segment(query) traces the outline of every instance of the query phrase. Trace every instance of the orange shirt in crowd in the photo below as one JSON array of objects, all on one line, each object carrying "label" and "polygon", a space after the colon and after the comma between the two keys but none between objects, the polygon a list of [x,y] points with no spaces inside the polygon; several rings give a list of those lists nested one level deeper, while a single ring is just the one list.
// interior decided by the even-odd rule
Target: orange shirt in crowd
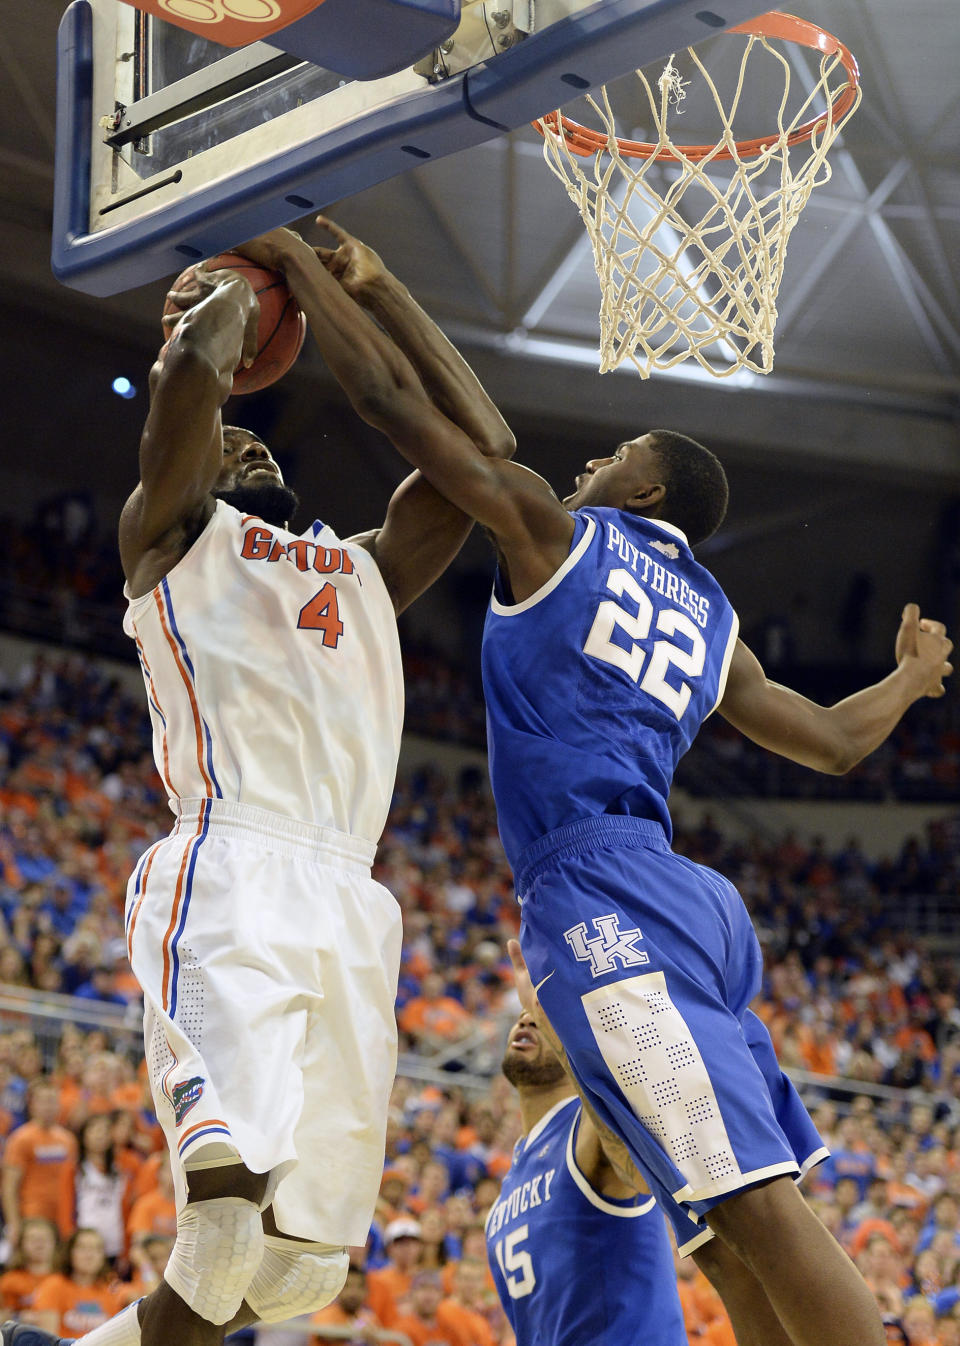
[{"label": "orange shirt in crowd", "polygon": [[[350,1327],[380,1329],[383,1325],[372,1311],[363,1305],[355,1316],[349,1315],[338,1303],[334,1302],[313,1314],[310,1320],[312,1325],[339,1328]],[[331,1339],[319,1334],[313,1340],[318,1343],[326,1343]],[[335,1338],[342,1341],[342,1337]]]},{"label": "orange shirt in crowd", "polygon": [[9,1270],[0,1275],[0,1305],[5,1313],[20,1314],[23,1310],[32,1308],[34,1292],[41,1281],[47,1278],[45,1275],[33,1273],[24,1268]]},{"label": "orange shirt in crowd", "polygon": [[76,1124],[77,1119],[82,1113],[83,1119],[87,1116],[109,1113],[115,1110],[113,1098],[109,1095],[92,1094],[71,1078],[67,1077],[60,1085],[60,1121],[65,1124]]},{"label": "orange shirt in crowd", "polygon": [[[138,1112],[142,1105],[142,1087],[138,1081],[130,1081],[116,1087],[112,1092],[111,1097],[114,1109],[123,1111]],[[139,995],[139,986],[134,980],[135,994]]]},{"label": "orange shirt in crowd", "polygon": [[[459,1264],[459,1259],[455,1259],[446,1263],[440,1272],[444,1296],[450,1298],[454,1292],[454,1284],[457,1268]],[[496,1285],[488,1262],[486,1268],[486,1289],[496,1295]]]},{"label": "orange shirt in crowd", "polygon": [[159,1182],[158,1172],[161,1166],[168,1163],[167,1153],[165,1149],[153,1153],[143,1160],[141,1166],[133,1180],[131,1191],[131,1196],[134,1201],[157,1189]]},{"label": "orange shirt in crowd", "polygon": [[76,1339],[100,1326],[124,1307],[124,1296],[107,1284],[102,1282],[91,1286],[80,1286],[61,1274],[44,1278],[35,1291],[33,1307],[35,1312],[54,1311],[59,1315],[59,1324],[54,1330],[61,1338]]},{"label": "orange shirt in crowd", "polygon": [[57,1125],[45,1129],[34,1122],[27,1122],[12,1133],[8,1139],[3,1162],[5,1168],[15,1168],[22,1172],[18,1201],[21,1218],[43,1218],[53,1221],[64,1238],[72,1232],[74,1213],[74,1183],[77,1155],[77,1142],[71,1132]]},{"label": "orange shirt in crowd", "polygon": [[161,1235],[175,1238],[177,1214],[175,1201],[166,1197],[160,1190],[156,1189],[137,1199],[134,1203],[127,1221],[127,1232],[129,1240],[135,1240],[138,1236]]},{"label": "orange shirt in crowd", "polygon": [[490,1325],[481,1314],[471,1311],[451,1297],[441,1302],[437,1310],[437,1324],[449,1329],[467,1346],[495,1346],[495,1339]]},{"label": "orange shirt in crowd", "polygon": [[901,1248],[900,1241],[895,1228],[890,1222],[882,1218],[876,1217],[863,1220],[855,1229],[849,1243],[848,1251],[853,1258],[859,1254],[874,1235],[880,1235],[886,1238],[895,1251],[900,1252]]},{"label": "orange shirt in crowd", "polygon": [[393,1328],[399,1313],[397,1302],[408,1295],[411,1287],[412,1277],[392,1266],[388,1266],[372,1270],[368,1274],[368,1304],[385,1328]]},{"label": "orange shirt in crowd", "polygon": [[442,1326],[438,1323],[432,1326],[427,1325],[419,1318],[413,1315],[405,1315],[396,1319],[392,1330],[404,1333],[415,1346],[469,1346],[450,1326]]},{"label": "orange shirt in crowd", "polygon": [[452,997],[444,996],[433,998],[418,996],[410,1000],[400,1012],[398,1019],[401,1029],[413,1035],[428,1035],[455,1040],[470,1021],[471,1017],[461,1004]]},{"label": "orange shirt in crowd", "polygon": [[695,1346],[737,1346],[735,1335],[729,1319],[715,1319],[697,1339]]}]

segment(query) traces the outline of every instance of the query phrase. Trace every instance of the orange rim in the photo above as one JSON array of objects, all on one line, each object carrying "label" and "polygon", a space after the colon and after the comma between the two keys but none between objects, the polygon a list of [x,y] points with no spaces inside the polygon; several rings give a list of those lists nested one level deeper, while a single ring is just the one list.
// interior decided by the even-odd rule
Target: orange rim
[{"label": "orange rim", "polygon": [[[842,121],[857,99],[860,77],[856,59],[845,45],[813,23],[785,13],[773,11],[726,30],[731,33],[776,38],[809,47],[827,56],[838,55],[848,77],[848,82],[832,100],[830,117],[835,125]],[[710,157],[717,160],[755,157],[779,139],[778,135],[735,141],[736,153],[722,144],[679,145],[673,150],[651,143],[615,137],[622,156],[657,160],[678,160],[681,156],[694,161]],[[608,149],[609,137],[602,132],[594,131],[554,111],[544,116],[541,121],[556,133],[562,127],[566,145],[574,153],[584,157]],[[808,140],[828,122],[828,112],[823,112],[792,131],[784,143],[789,146]],[[543,129],[538,121],[532,125],[543,136]]]}]

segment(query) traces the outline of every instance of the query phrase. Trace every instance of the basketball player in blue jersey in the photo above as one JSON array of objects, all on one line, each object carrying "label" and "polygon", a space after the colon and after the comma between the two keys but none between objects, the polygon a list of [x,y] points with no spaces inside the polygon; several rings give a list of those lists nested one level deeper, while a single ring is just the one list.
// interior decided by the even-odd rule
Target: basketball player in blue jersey
[{"label": "basketball player in blue jersey", "polygon": [[[660,429],[623,440],[610,454],[592,459],[562,502],[542,478],[518,465],[486,457],[426,396],[402,351],[371,347],[372,323],[330,274],[324,290],[325,356],[361,416],[376,427],[401,427],[392,442],[435,486],[494,535],[499,563],[482,649],[490,766],[501,834],[522,904],[521,945],[547,1019],[559,1038],[578,1087],[601,1123],[618,1137],[674,1226],[680,1248],[695,1255],[723,1296],[741,1346],[883,1346],[883,1331],[876,1305],[857,1270],[800,1197],[794,1181],[827,1153],[795,1092],[778,1067],[766,1030],[747,1007],[760,985],[761,951],[740,896],[722,876],[672,853],[667,798],[676,762],[713,709],[761,746],[814,769],[842,774],[884,741],[913,701],[942,695],[951,645],[942,626],[907,605],[895,643],[895,669],[885,679],[827,709],[771,681],[738,635],[736,615],[717,582],[695,559],[691,548],[712,534],[725,516],[728,483],[715,455],[682,435]],[[272,234],[257,260],[274,266],[286,246]],[[353,378],[353,350],[369,352],[362,385]]]},{"label": "basketball player in blue jersey", "polygon": [[647,1184],[639,1177],[624,1183],[606,1156],[601,1138],[562,1063],[544,1035],[534,1014],[525,1011],[510,1032],[502,1065],[503,1073],[518,1092],[523,1130],[499,1196],[486,1218],[488,1257],[497,1290],[519,1346],[688,1346],[666,1225]]},{"label": "basketball player in blue jersey", "polygon": [[[255,346],[257,303],[248,282],[235,271],[201,272],[193,288],[176,294],[180,311],[151,375],[151,405],[140,448],[140,481],[123,512],[119,535],[128,602],[125,629],[138,644],[153,725],[155,756],[176,820],[173,832],[144,855],[127,888],[126,935],[131,964],[144,993],[147,1061],[158,1119],[165,1132],[177,1195],[177,1236],[159,1288],[83,1338],[91,1346],[216,1346],[228,1331],[255,1321],[278,1322],[318,1309],[337,1296],[347,1270],[346,1247],[367,1237],[382,1174],[387,1111],[396,1062],[395,1000],[401,935],[398,904],[369,872],[392,795],[404,705],[396,616],[444,570],[472,523],[416,471],[397,488],[380,528],[342,541],[319,521],[298,536],[285,527],[297,501],[267,449],[250,431],[220,425],[234,370]],[[422,385],[492,453],[511,453],[513,437],[466,365],[374,255],[354,246],[336,260],[343,285],[361,279],[384,327],[409,340]],[[322,297],[326,281],[353,307],[311,246],[284,231],[283,271],[323,350],[330,330]],[[368,343],[337,363],[342,377],[362,388],[365,362],[380,347],[396,349],[384,330],[369,324]],[[56,1339],[27,1324],[6,1324],[0,1331],[5,1346],[45,1346]],[[396,404],[396,430],[419,403]]]}]

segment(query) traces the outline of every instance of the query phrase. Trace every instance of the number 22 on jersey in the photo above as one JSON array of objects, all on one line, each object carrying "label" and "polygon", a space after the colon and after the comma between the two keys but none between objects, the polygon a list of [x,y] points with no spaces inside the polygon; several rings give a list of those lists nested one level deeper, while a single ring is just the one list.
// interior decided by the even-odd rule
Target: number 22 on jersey
[{"label": "number 22 on jersey", "polygon": [[[654,624],[654,607],[649,595],[627,569],[617,568],[608,573],[606,586],[621,602],[610,599],[601,601],[583,649],[585,654],[625,671],[641,689],[661,702],[680,720],[690,700],[691,689],[687,681],[667,682],[667,675],[672,666],[689,680],[702,675],[706,656],[706,644],[694,621],[686,614],[674,608],[662,608],[657,614],[655,628],[665,637],[681,637],[690,643],[688,650],[668,639],[655,640],[649,659],[639,643],[647,639]],[[628,648],[612,639],[615,629],[621,630],[631,643]]]}]

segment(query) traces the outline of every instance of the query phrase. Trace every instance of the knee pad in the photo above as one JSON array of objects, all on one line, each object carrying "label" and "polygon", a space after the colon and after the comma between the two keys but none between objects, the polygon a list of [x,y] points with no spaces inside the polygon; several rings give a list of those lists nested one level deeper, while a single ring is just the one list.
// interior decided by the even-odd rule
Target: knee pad
[{"label": "knee pad", "polygon": [[257,1205],[241,1198],[226,1197],[186,1204],[177,1217],[177,1236],[163,1278],[192,1311],[215,1325],[226,1324],[236,1315],[262,1259],[264,1240],[261,1217]]},{"label": "knee pad", "polygon": [[349,1263],[346,1248],[314,1243],[307,1243],[265,1235],[262,1261],[246,1292],[246,1301],[262,1323],[280,1322],[324,1308],[338,1295],[345,1281]]}]

